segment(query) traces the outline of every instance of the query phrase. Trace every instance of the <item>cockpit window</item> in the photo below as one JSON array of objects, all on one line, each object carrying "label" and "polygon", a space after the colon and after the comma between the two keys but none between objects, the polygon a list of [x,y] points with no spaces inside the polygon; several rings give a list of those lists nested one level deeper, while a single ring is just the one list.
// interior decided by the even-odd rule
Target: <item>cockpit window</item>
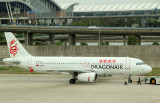
[{"label": "cockpit window", "polygon": [[143,62],[137,62],[136,65],[145,65],[145,63]]}]

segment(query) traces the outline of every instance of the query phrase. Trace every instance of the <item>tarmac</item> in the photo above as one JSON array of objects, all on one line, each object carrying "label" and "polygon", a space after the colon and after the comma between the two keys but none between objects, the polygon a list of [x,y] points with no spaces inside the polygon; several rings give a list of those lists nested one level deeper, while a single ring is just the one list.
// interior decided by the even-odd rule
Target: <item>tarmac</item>
[{"label": "tarmac", "polygon": [[[0,74],[0,103],[160,103],[160,85],[154,85],[141,83],[143,84],[138,86],[136,82],[124,86],[124,76],[101,77],[99,77],[97,81],[93,83],[90,83],[78,82],[75,84],[69,84],[68,80],[72,77],[70,75],[56,74]],[[133,79],[138,80],[138,77],[134,76]]]}]

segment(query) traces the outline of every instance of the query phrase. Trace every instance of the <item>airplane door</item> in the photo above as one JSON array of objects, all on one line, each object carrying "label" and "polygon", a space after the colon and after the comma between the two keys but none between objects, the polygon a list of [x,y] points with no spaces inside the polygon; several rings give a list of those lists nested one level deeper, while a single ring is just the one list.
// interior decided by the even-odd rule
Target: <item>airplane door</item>
[{"label": "airplane door", "polygon": [[32,60],[33,59],[29,58],[27,63],[27,67],[30,68],[32,68]]},{"label": "airplane door", "polygon": [[126,59],[125,64],[125,69],[130,69],[130,59]]},{"label": "airplane door", "polygon": [[83,65],[85,68],[90,68],[90,62],[84,62]]}]

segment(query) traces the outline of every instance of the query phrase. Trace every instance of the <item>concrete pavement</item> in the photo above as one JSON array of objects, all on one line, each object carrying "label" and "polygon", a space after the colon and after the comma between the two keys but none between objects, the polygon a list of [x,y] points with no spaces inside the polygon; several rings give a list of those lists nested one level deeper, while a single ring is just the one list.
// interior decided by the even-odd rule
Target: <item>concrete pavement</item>
[{"label": "concrete pavement", "polygon": [[[137,85],[137,83],[133,83],[126,86],[123,85],[124,81],[124,76],[114,76],[110,78],[104,77],[100,77],[97,82],[93,83],[87,83],[79,82],[76,84],[71,85],[68,82],[71,77],[70,75],[56,74],[5,74],[1,74],[0,77],[0,103],[160,103],[160,93],[159,91],[160,85],[153,85],[147,84]],[[139,77],[133,77],[136,79]]]}]

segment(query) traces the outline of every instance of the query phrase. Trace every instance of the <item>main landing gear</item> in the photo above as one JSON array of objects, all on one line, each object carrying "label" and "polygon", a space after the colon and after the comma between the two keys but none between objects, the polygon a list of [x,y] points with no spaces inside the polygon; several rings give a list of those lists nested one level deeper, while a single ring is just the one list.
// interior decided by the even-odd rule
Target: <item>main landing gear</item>
[{"label": "main landing gear", "polygon": [[75,84],[76,82],[76,80],[74,79],[70,79],[69,82],[71,84]]},{"label": "main landing gear", "polygon": [[71,84],[75,84],[76,82],[76,77],[78,74],[79,73],[75,73],[72,75],[72,79],[69,80],[70,85]]},{"label": "main landing gear", "polygon": [[128,78],[128,83],[132,83],[131,75],[129,75]]}]

